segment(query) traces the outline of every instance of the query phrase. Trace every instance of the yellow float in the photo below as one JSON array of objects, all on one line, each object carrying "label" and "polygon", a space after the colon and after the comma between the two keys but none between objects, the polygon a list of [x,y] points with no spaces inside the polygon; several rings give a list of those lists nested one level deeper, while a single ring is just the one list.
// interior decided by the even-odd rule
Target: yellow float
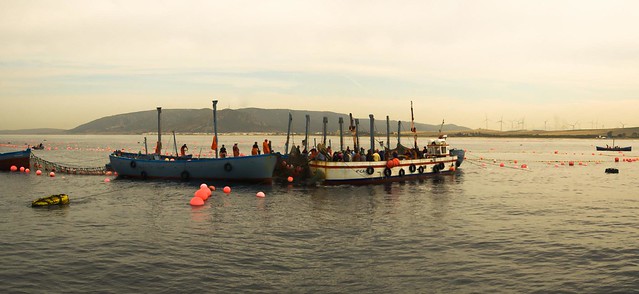
[{"label": "yellow float", "polygon": [[32,207],[40,207],[58,205],[65,205],[69,203],[69,199],[68,195],[64,194],[56,194],[58,195],[53,195],[46,197],[40,198],[32,202]]}]

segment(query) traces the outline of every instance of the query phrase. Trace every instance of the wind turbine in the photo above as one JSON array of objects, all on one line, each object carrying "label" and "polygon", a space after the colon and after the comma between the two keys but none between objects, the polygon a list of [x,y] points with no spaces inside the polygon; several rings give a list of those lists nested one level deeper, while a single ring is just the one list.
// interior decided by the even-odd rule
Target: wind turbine
[{"label": "wind turbine", "polygon": [[489,120],[486,113],[485,118],[485,120],[484,121],[486,125],[486,130],[488,130],[488,122]]},{"label": "wind turbine", "polygon": [[621,122],[620,123],[622,127],[623,130],[625,127],[625,123]]},{"label": "wind turbine", "polygon": [[500,123],[500,132],[503,131],[503,115],[502,115],[500,120],[496,122]]}]

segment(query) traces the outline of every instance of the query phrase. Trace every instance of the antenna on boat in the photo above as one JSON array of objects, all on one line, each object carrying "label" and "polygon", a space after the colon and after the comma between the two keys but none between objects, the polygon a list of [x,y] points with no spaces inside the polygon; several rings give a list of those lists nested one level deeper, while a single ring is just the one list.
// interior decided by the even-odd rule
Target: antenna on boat
[{"label": "antenna on boat", "polygon": [[442,119],[442,122],[439,129],[439,135],[441,135],[442,130],[444,123],[444,119]]},{"label": "antenna on boat", "polygon": [[414,122],[413,104],[412,100],[411,103],[411,132],[413,132],[414,140],[414,147],[416,151],[418,149],[417,144],[417,137],[416,128]]}]

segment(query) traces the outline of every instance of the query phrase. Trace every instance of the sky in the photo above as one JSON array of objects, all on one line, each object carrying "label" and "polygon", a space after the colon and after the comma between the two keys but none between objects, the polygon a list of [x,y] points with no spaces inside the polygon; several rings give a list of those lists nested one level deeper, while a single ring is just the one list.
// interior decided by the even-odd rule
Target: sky
[{"label": "sky", "polygon": [[414,103],[415,121],[437,125],[443,121],[472,128],[556,130],[639,126],[639,1],[517,1],[425,1],[330,1],[173,1],[169,0],[103,1],[52,1],[2,0],[0,6],[0,129],[56,128],[69,129],[105,116],[163,108],[212,108],[211,99],[219,100],[218,109],[256,107],[352,113],[356,116],[410,120],[410,101]]}]

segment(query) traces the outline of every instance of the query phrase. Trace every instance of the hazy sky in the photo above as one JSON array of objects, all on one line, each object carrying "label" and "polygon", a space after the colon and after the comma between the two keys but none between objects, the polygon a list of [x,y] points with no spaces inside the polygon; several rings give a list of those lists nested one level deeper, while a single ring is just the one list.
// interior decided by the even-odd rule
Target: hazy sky
[{"label": "hazy sky", "polygon": [[437,124],[442,121],[477,128],[499,129],[502,120],[504,130],[521,127],[547,129],[637,126],[639,103],[639,1],[480,1],[161,1],[54,1],[2,0],[0,6],[0,129],[14,129],[48,127],[71,128],[100,117],[128,112],[166,108],[211,108],[211,99],[219,99],[219,108],[285,108],[353,113],[356,117],[368,117],[369,112],[380,118],[410,120],[410,101],[414,100],[416,121]]}]

